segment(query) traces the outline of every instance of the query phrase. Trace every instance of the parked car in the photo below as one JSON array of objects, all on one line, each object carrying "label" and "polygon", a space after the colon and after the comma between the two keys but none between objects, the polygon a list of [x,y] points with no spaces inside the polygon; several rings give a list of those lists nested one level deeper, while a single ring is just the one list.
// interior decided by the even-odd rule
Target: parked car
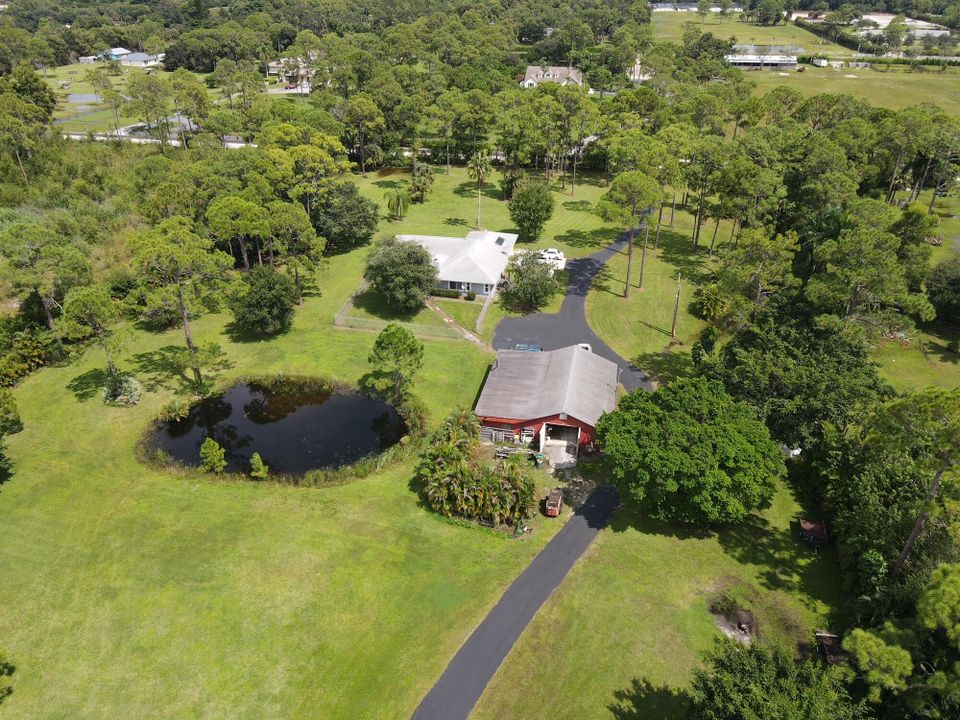
[{"label": "parked car", "polygon": [[284,89],[289,90],[293,90],[297,89],[297,84],[293,83],[289,83],[285,85]]},{"label": "parked car", "polygon": [[551,517],[558,517],[563,507],[563,493],[561,488],[554,488],[549,493],[545,503],[546,516]]},{"label": "parked car", "polygon": [[543,348],[541,346],[534,344],[518,343],[513,346],[513,350],[528,352],[541,352]]},{"label": "parked car", "polygon": [[564,253],[558,249],[554,248],[548,248],[540,251],[540,256],[543,260],[550,261],[561,261],[565,259]]}]

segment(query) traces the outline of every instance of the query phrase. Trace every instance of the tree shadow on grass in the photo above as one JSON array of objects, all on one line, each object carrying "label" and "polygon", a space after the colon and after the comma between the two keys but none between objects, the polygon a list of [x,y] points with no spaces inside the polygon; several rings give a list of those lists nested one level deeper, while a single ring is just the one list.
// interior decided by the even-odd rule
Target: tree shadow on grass
[{"label": "tree shadow on grass", "polygon": [[559,243],[564,243],[574,248],[594,248],[599,249],[607,245],[617,239],[617,233],[609,228],[597,228],[587,231],[576,229],[572,229],[562,234],[555,236],[555,240]]},{"label": "tree shadow on grass", "polygon": [[619,298],[623,298],[623,290],[621,284],[624,280],[615,279],[606,265],[593,277],[590,289],[609,294]]},{"label": "tree shadow on grass", "polygon": [[368,289],[354,298],[354,307],[367,313],[372,316],[385,321],[398,321],[402,322],[412,320],[416,313],[398,311],[390,307],[382,295],[372,289]]},{"label": "tree shadow on grass", "polygon": [[[477,197],[477,184],[473,181],[468,181],[459,184],[453,190],[454,194],[463,197],[468,197],[474,199]],[[488,181],[483,184],[481,191],[483,197],[495,200],[503,200],[503,195],[496,184]]]},{"label": "tree shadow on grass", "polygon": [[456,217],[448,217],[443,221],[445,225],[454,226],[461,226],[465,227],[468,226],[468,221],[462,218]]},{"label": "tree shadow on grass", "polygon": [[133,356],[132,360],[141,382],[146,390],[153,391],[160,389],[173,389],[178,392],[191,392],[195,390],[195,385],[188,369],[184,367],[183,358],[185,349],[176,345],[170,345],[155,350],[137,354]]},{"label": "tree shadow on grass", "polygon": [[944,364],[960,364],[960,354],[952,348],[960,348],[960,327],[942,323],[931,323],[922,328],[936,339],[921,340],[920,348],[924,356],[932,356],[937,361]]},{"label": "tree shadow on grass", "polygon": [[698,284],[705,282],[709,279],[710,273],[705,253],[691,250],[691,241],[689,237],[680,233],[662,229],[661,233],[659,254],[662,261],[676,268],[684,278]]},{"label": "tree shadow on grass", "polygon": [[108,374],[103,368],[97,368],[81,374],[69,381],[66,388],[74,394],[78,401],[84,402],[89,400],[102,391],[107,382]]},{"label": "tree shadow on grass", "polygon": [[589,212],[593,209],[593,204],[586,200],[570,200],[562,202],[562,206],[566,209],[575,212]]},{"label": "tree shadow on grass", "polygon": [[385,190],[394,189],[401,187],[406,184],[401,180],[376,180],[378,181],[373,181],[373,185],[377,187]]},{"label": "tree shadow on grass", "polygon": [[243,344],[249,344],[265,342],[281,337],[287,333],[290,328],[288,327],[274,334],[266,334],[254,332],[248,329],[242,328],[234,321],[230,321],[225,327],[224,331],[231,342]]},{"label": "tree shadow on grass", "polygon": [[633,678],[629,688],[614,691],[615,701],[607,706],[615,720],[682,720],[689,711],[689,697],[679,690],[665,685],[656,688],[646,679]]},{"label": "tree shadow on grass", "polygon": [[834,549],[829,547],[818,552],[810,548],[800,540],[797,520],[791,520],[789,529],[773,528],[766,519],[757,515],[752,515],[741,523],[724,527],[718,531],[718,539],[725,552],[739,562],[760,567],[756,581],[764,589],[787,592],[801,592],[831,605],[835,604],[838,594],[838,584],[837,563]]},{"label": "tree shadow on grass", "polygon": [[665,384],[682,377],[687,377],[691,375],[694,368],[693,363],[689,354],[667,349],[661,352],[646,353],[636,356],[632,362],[633,365],[648,372],[652,379],[661,384]]},{"label": "tree shadow on grass", "polygon": [[714,534],[711,530],[675,523],[661,521],[646,516],[639,510],[625,501],[623,505],[612,517],[609,527],[615,532],[622,532],[632,529],[644,534],[664,536],[682,540],[698,539],[702,540],[710,537]]}]

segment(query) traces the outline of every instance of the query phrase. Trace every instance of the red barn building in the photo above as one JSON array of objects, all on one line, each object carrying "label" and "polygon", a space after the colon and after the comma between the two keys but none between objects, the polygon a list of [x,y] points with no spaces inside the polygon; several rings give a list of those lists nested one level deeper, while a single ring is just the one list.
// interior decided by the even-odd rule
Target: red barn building
[{"label": "red barn building", "polygon": [[475,412],[484,428],[490,428],[494,436],[512,435],[514,440],[531,441],[538,437],[541,450],[551,443],[564,443],[575,447],[594,440],[596,423],[602,414],[615,409],[619,370],[616,364],[581,347],[573,346],[552,351],[530,352],[507,350],[499,351],[476,404]]}]

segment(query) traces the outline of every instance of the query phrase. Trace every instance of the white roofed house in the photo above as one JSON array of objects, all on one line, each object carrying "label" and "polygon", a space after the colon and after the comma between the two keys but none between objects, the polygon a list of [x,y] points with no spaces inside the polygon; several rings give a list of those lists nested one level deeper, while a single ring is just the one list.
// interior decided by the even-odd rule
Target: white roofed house
[{"label": "white roofed house", "polygon": [[580,87],[586,87],[582,72],[575,67],[541,66],[527,66],[524,77],[520,84],[525,88],[533,88],[544,82],[556,83],[562,86],[573,85]]},{"label": "white roofed house", "polygon": [[506,268],[518,237],[514,234],[477,230],[469,233],[463,238],[421,235],[397,235],[397,241],[418,243],[430,253],[438,270],[438,288],[453,290],[463,293],[472,292],[478,295],[489,295],[493,293]]}]

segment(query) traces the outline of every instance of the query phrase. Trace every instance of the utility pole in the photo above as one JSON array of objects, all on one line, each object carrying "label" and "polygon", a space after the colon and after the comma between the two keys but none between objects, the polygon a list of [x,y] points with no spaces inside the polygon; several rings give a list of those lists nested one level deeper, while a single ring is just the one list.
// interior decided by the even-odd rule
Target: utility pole
[{"label": "utility pole", "polygon": [[676,339],[676,331],[681,291],[681,275],[678,271],[678,280],[675,304],[672,323],[671,336],[672,339]]},{"label": "utility pole", "polygon": [[639,281],[639,290],[643,291],[643,287],[645,264],[645,260],[648,242],[649,230],[649,221],[645,221],[645,231],[642,251]]}]

